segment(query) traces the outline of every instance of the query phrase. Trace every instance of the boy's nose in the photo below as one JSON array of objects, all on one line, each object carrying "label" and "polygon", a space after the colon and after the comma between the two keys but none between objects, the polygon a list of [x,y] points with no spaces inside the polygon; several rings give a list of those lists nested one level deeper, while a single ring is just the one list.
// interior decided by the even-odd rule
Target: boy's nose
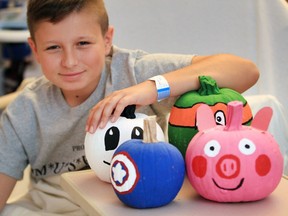
[{"label": "boy's nose", "polygon": [[74,52],[70,50],[65,50],[67,51],[64,51],[62,59],[62,65],[65,67],[70,68],[78,64],[77,54]]}]

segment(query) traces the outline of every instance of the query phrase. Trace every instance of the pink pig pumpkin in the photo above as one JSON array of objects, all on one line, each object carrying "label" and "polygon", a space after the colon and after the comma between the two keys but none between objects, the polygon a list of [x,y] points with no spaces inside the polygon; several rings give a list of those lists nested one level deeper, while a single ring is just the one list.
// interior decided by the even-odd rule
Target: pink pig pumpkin
[{"label": "pink pig pumpkin", "polygon": [[228,120],[226,126],[222,126],[216,125],[212,111],[207,105],[202,105],[197,112],[197,121],[199,132],[190,142],[186,153],[186,166],[188,178],[191,184],[200,195],[207,199],[219,202],[243,202],[259,200],[268,196],[277,186],[281,179],[283,168],[283,158],[279,149],[278,145],[272,136],[267,130],[272,116],[272,109],[268,107],[263,108],[257,113],[252,122],[251,126],[243,126],[241,123],[243,106],[241,102],[233,101],[228,104]]}]

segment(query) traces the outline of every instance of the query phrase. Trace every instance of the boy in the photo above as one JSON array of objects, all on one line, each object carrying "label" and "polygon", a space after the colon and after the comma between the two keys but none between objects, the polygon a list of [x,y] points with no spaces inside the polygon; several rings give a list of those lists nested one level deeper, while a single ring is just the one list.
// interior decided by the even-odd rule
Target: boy
[{"label": "boy", "polygon": [[[212,76],[218,83],[220,87],[230,87],[242,93],[257,81],[259,74],[257,69],[253,63],[238,57],[230,55],[199,56],[179,55],[151,54],[138,50],[127,50],[112,46],[113,28],[109,26],[107,14],[102,0],[30,0],[28,4],[27,18],[31,37],[28,41],[37,61],[41,66],[44,76],[29,85],[7,108],[2,114],[0,132],[0,206],[3,215],[15,215],[27,213],[28,216],[38,213],[42,215],[46,212],[64,215],[86,215],[59,186],[59,175],[64,172],[80,170],[88,167],[84,153],[83,144],[86,130],[92,133],[99,127],[104,127],[108,120],[116,121],[123,109],[130,104],[136,104],[139,108],[139,112],[144,112],[149,115],[157,114],[160,119],[167,114],[176,97],[185,92],[199,87],[198,76],[205,75]],[[31,167],[31,182],[32,186],[27,196],[13,204],[4,206],[17,180],[22,178],[23,171],[29,163]],[[157,88],[163,88],[157,84],[159,78],[164,85],[165,95],[157,94]],[[165,99],[158,103],[156,99]],[[165,128],[165,121],[160,124]]]}]

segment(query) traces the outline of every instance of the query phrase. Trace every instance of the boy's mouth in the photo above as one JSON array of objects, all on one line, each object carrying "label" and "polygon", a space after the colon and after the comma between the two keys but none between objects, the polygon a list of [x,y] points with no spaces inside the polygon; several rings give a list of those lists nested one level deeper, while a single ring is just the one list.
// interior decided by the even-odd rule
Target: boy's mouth
[{"label": "boy's mouth", "polygon": [[69,77],[77,76],[85,72],[83,71],[79,71],[81,72],[77,72],[63,73],[58,73],[60,76]]},{"label": "boy's mouth", "polygon": [[59,73],[58,75],[62,77],[64,79],[70,81],[78,79],[85,71],[81,71],[79,72],[63,73]]}]

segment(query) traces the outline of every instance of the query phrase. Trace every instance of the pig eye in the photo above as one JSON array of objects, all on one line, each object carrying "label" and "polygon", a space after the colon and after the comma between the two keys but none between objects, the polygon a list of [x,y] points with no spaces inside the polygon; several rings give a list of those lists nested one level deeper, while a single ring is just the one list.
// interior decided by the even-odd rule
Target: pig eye
[{"label": "pig eye", "polygon": [[249,155],[253,154],[256,150],[256,147],[254,143],[250,140],[246,138],[242,138],[244,139],[240,140],[239,144],[239,148],[240,152],[244,154],[245,155]]},{"label": "pig eye", "polygon": [[226,121],[224,112],[222,111],[217,111],[215,114],[215,121],[217,125],[226,125]]},{"label": "pig eye", "polygon": [[204,148],[204,150],[205,154],[209,157],[214,157],[218,155],[220,151],[221,147],[221,146],[218,141],[214,140],[212,140],[207,143],[206,144]]}]

